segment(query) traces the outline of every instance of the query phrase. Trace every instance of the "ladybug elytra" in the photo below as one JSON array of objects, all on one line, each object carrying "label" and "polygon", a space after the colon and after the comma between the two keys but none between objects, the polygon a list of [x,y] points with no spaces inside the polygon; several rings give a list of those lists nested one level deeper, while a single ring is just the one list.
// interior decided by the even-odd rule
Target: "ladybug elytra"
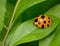
[{"label": "ladybug elytra", "polygon": [[33,23],[35,23],[33,24],[40,28],[45,28],[49,27],[52,23],[52,22],[51,18],[45,15],[41,15],[37,17],[36,17]]}]

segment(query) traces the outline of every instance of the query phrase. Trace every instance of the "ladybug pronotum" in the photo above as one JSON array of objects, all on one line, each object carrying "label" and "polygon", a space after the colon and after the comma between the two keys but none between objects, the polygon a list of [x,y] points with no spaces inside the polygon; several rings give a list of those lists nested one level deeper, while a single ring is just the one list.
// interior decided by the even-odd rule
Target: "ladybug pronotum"
[{"label": "ladybug pronotum", "polygon": [[41,15],[37,17],[36,17],[33,23],[35,25],[40,28],[45,28],[49,27],[52,23],[52,22],[51,18],[45,15]]}]

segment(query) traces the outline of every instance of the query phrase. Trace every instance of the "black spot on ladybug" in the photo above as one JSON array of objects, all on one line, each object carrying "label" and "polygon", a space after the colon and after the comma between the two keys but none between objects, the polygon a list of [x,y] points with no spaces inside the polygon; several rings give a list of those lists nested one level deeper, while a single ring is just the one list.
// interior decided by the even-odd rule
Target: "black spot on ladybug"
[{"label": "black spot on ladybug", "polygon": [[46,24],[46,21],[44,21],[44,24]]},{"label": "black spot on ladybug", "polygon": [[48,21],[49,23],[51,22],[49,21]]},{"label": "black spot on ladybug", "polygon": [[42,25],[42,28],[44,28],[44,25]]},{"label": "black spot on ladybug", "polygon": [[43,15],[40,17],[43,19],[46,17]]},{"label": "black spot on ladybug", "polygon": [[47,27],[49,27],[49,24],[47,24]]},{"label": "black spot on ladybug", "polygon": [[39,19],[35,19],[35,22],[39,21],[37,20]]}]

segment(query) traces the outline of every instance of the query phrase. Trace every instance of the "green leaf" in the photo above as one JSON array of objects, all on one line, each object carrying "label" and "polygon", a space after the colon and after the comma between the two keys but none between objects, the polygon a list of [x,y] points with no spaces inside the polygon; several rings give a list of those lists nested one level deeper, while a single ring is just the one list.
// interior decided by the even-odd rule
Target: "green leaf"
[{"label": "green leaf", "polygon": [[[15,29],[12,27],[13,30],[17,29],[15,28]],[[9,35],[13,36],[11,35],[15,32],[12,32],[13,33]],[[17,26],[17,23],[16,26],[13,27],[18,27]],[[41,0],[39,1],[43,2]],[[18,26],[20,24],[19,22]],[[10,39],[10,38],[7,39],[9,39],[8,42]],[[10,42],[6,43],[8,44]],[[11,36],[7,36],[9,37]],[[24,2],[24,1],[23,0],[23,2]],[[29,2],[30,2],[30,1],[29,0]],[[27,3],[28,3],[28,2],[27,1]],[[6,18],[6,20],[7,20],[7,19]]]},{"label": "green leaf", "polygon": [[60,18],[60,9],[59,11],[60,7],[60,4],[57,5],[52,8],[48,10],[49,11],[45,13],[47,14],[56,16]]},{"label": "green leaf", "polygon": [[59,28],[57,32],[56,33],[56,34],[49,45],[50,46],[60,46],[60,26],[57,28]]},{"label": "green leaf", "polygon": [[[54,16],[49,16],[51,17],[53,22],[51,26],[48,28],[44,29],[40,29],[34,26],[33,23],[33,19],[25,22],[20,25],[16,30],[11,41],[9,45],[12,46],[17,45],[23,43],[32,41],[41,39],[47,36],[48,35],[55,29],[59,22],[59,19],[58,18]],[[54,18],[53,19],[53,17],[54,17]],[[14,41],[14,42],[13,43],[13,41]]]},{"label": "green leaf", "polygon": [[39,40],[39,46],[49,46],[50,43],[54,37],[56,33],[57,29],[55,29],[51,34],[41,40]]},{"label": "green leaf", "polygon": [[[1,32],[4,25],[4,21],[6,9],[6,0],[0,0],[0,37],[1,39]],[[0,45],[1,46],[1,42],[2,44],[1,40],[0,38]]]},{"label": "green leaf", "polygon": [[26,0],[22,1],[24,0],[18,0],[18,2],[16,3],[18,3],[15,14],[15,17],[14,22],[21,14],[21,13],[33,5],[34,5],[41,2],[46,1],[44,0],[28,0],[30,1]]},{"label": "green leaf", "polygon": [[[47,1],[43,1],[39,3],[35,4],[31,6],[25,10],[23,8],[23,13],[20,9],[19,11],[22,13],[19,14],[19,18],[18,16],[13,25],[15,27],[16,24],[21,23],[27,20],[34,18],[39,15],[44,13],[50,8],[60,2],[57,0],[58,1],[54,0],[45,0]],[[15,16],[17,16],[16,14]],[[20,4],[21,6],[21,3]],[[30,3],[30,5],[31,5],[31,4]],[[19,8],[20,8],[20,7],[19,6]],[[17,9],[18,9],[18,8],[17,7]],[[37,12],[36,13],[36,11],[37,11]],[[18,13],[17,12],[17,14],[18,14]],[[33,15],[34,15],[34,16],[33,17]],[[19,22],[18,23],[18,21],[19,21]]]},{"label": "green leaf", "polygon": [[[0,15],[2,19],[3,19],[2,17],[4,17],[4,25],[6,25],[7,26],[9,24],[10,18],[11,18],[12,12],[13,12],[14,6],[15,6],[16,0],[8,0],[6,1],[6,0],[0,0],[0,5],[5,7],[2,7],[2,9],[0,11],[6,9],[6,12],[4,13],[5,14],[5,16],[4,15],[2,16],[2,15]],[[5,27],[2,30],[0,34],[0,46],[1,46],[1,44],[6,33],[6,30]],[[1,4],[4,4],[4,5],[1,5]],[[3,14],[2,12],[1,13]],[[1,18],[0,21],[1,21]],[[3,24],[3,23],[0,23]],[[5,2],[5,3],[4,2]],[[0,7],[1,8],[1,7]],[[2,27],[2,26],[1,26]]]},{"label": "green leaf", "polygon": [[[49,28],[46,29],[36,29],[36,27],[35,27],[35,30],[32,29],[31,31],[33,32],[30,32],[30,30],[28,30],[29,29],[33,27],[34,28],[32,25],[32,24],[30,25],[30,23],[32,23],[33,20],[28,21],[22,24],[17,28],[16,32],[14,33],[14,35],[10,43],[11,46],[15,44],[25,43],[26,42],[34,41],[34,40],[42,39],[42,38],[46,37],[49,34],[56,28],[57,25],[58,25],[58,21],[59,19],[53,16],[50,16],[53,19],[53,23],[52,26],[49,27]],[[57,5],[57,9],[60,5]],[[29,26],[29,28],[28,29],[26,29]],[[27,23],[26,25],[25,23]],[[23,26],[25,26],[25,28]],[[30,27],[31,25],[32,27]],[[43,32],[42,30],[44,30]],[[48,32],[47,30],[49,30]],[[20,31],[22,31],[21,33]],[[24,34],[25,32],[26,34]],[[49,13],[49,12],[46,12]],[[38,30],[36,31],[36,30]],[[27,32],[29,32],[27,33]],[[16,35],[18,35],[16,36]],[[24,37],[24,36],[26,36]],[[56,7],[55,7],[56,8]],[[53,8],[52,9],[53,9]],[[50,9],[51,10],[51,9]],[[55,11],[55,10],[54,10]],[[52,15],[52,14],[51,15]],[[53,18],[54,17],[54,18]],[[28,25],[29,24],[29,25]],[[26,27],[27,26],[27,27]],[[23,30],[22,29],[23,29]],[[28,31],[27,30],[28,30]],[[41,34],[40,33],[41,33]],[[17,40],[16,40],[17,39]],[[14,42],[13,42],[14,41]],[[13,43],[12,43],[13,42]]]},{"label": "green leaf", "polygon": [[[11,38],[12,39],[14,33],[15,32],[11,32],[9,36],[8,37],[6,44],[8,46],[10,42]],[[12,31],[15,30],[14,31],[16,30],[16,28],[14,29],[14,27]],[[18,23],[18,25],[19,25],[19,24]],[[17,28],[18,28],[18,27],[17,26]]]},{"label": "green leaf", "polygon": [[[54,34],[53,35],[51,35],[51,37],[48,37],[42,41],[40,41],[40,46],[48,46],[49,44],[50,46],[59,46],[60,45],[60,40],[59,39],[60,39],[60,28],[59,27],[57,27],[57,31],[56,34],[55,34],[56,36],[52,38],[52,41],[51,38]],[[59,8],[60,9],[60,4],[57,5],[49,10],[48,12],[46,12],[46,14],[50,14],[50,15],[53,15],[56,16],[60,18],[60,13],[59,12],[60,12]],[[49,40],[49,42],[47,40]],[[55,31],[55,30],[54,30]],[[50,40],[51,40],[51,41]],[[47,42],[48,42],[48,43]]]},{"label": "green leaf", "polygon": [[[7,0],[6,7],[7,13],[6,11],[5,18],[5,22],[4,20],[5,25],[9,26],[8,25],[9,23],[13,12],[15,5],[17,1],[18,0]],[[6,20],[7,20],[7,21],[6,22]]]},{"label": "green leaf", "polygon": [[[12,0],[8,0],[6,1],[6,13],[5,12],[4,25],[7,26],[9,24],[10,18],[11,18],[12,14],[16,2],[15,2],[16,0],[15,1],[13,0],[13,1]],[[3,31],[1,32],[1,39],[3,39],[4,35],[5,35],[6,30],[5,27],[2,29]],[[11,2],[12,1],[12,2]],[[14,1],[14,2],[13,1]],[[7,20],[7,21],[6,21]]]},{"label": "green leaf", "polygon": [[39,41],[39,46],[49,46],[49,45],[55,34],[54,32],[51,36],[51,33],[49,37],[49,35],[45,38]]},{"label": "green leaf", "polygon": [[4,20],[6,9],[6,0],[0,0],[0,31],[1,31],[4,25],[3,22],[4,24]]}]

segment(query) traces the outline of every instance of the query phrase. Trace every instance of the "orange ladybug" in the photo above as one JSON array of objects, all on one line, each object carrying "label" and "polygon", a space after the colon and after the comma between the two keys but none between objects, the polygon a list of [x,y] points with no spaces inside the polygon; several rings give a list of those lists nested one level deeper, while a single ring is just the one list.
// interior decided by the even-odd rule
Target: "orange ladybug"
[{"label": "orange ladybug", "polygon": [[49,27],[52,23],[52,22],[51,18],[45,15],[41,15],[37,17],[36,17],[33,23],[35,25],[40,28],[45,28]]}]

